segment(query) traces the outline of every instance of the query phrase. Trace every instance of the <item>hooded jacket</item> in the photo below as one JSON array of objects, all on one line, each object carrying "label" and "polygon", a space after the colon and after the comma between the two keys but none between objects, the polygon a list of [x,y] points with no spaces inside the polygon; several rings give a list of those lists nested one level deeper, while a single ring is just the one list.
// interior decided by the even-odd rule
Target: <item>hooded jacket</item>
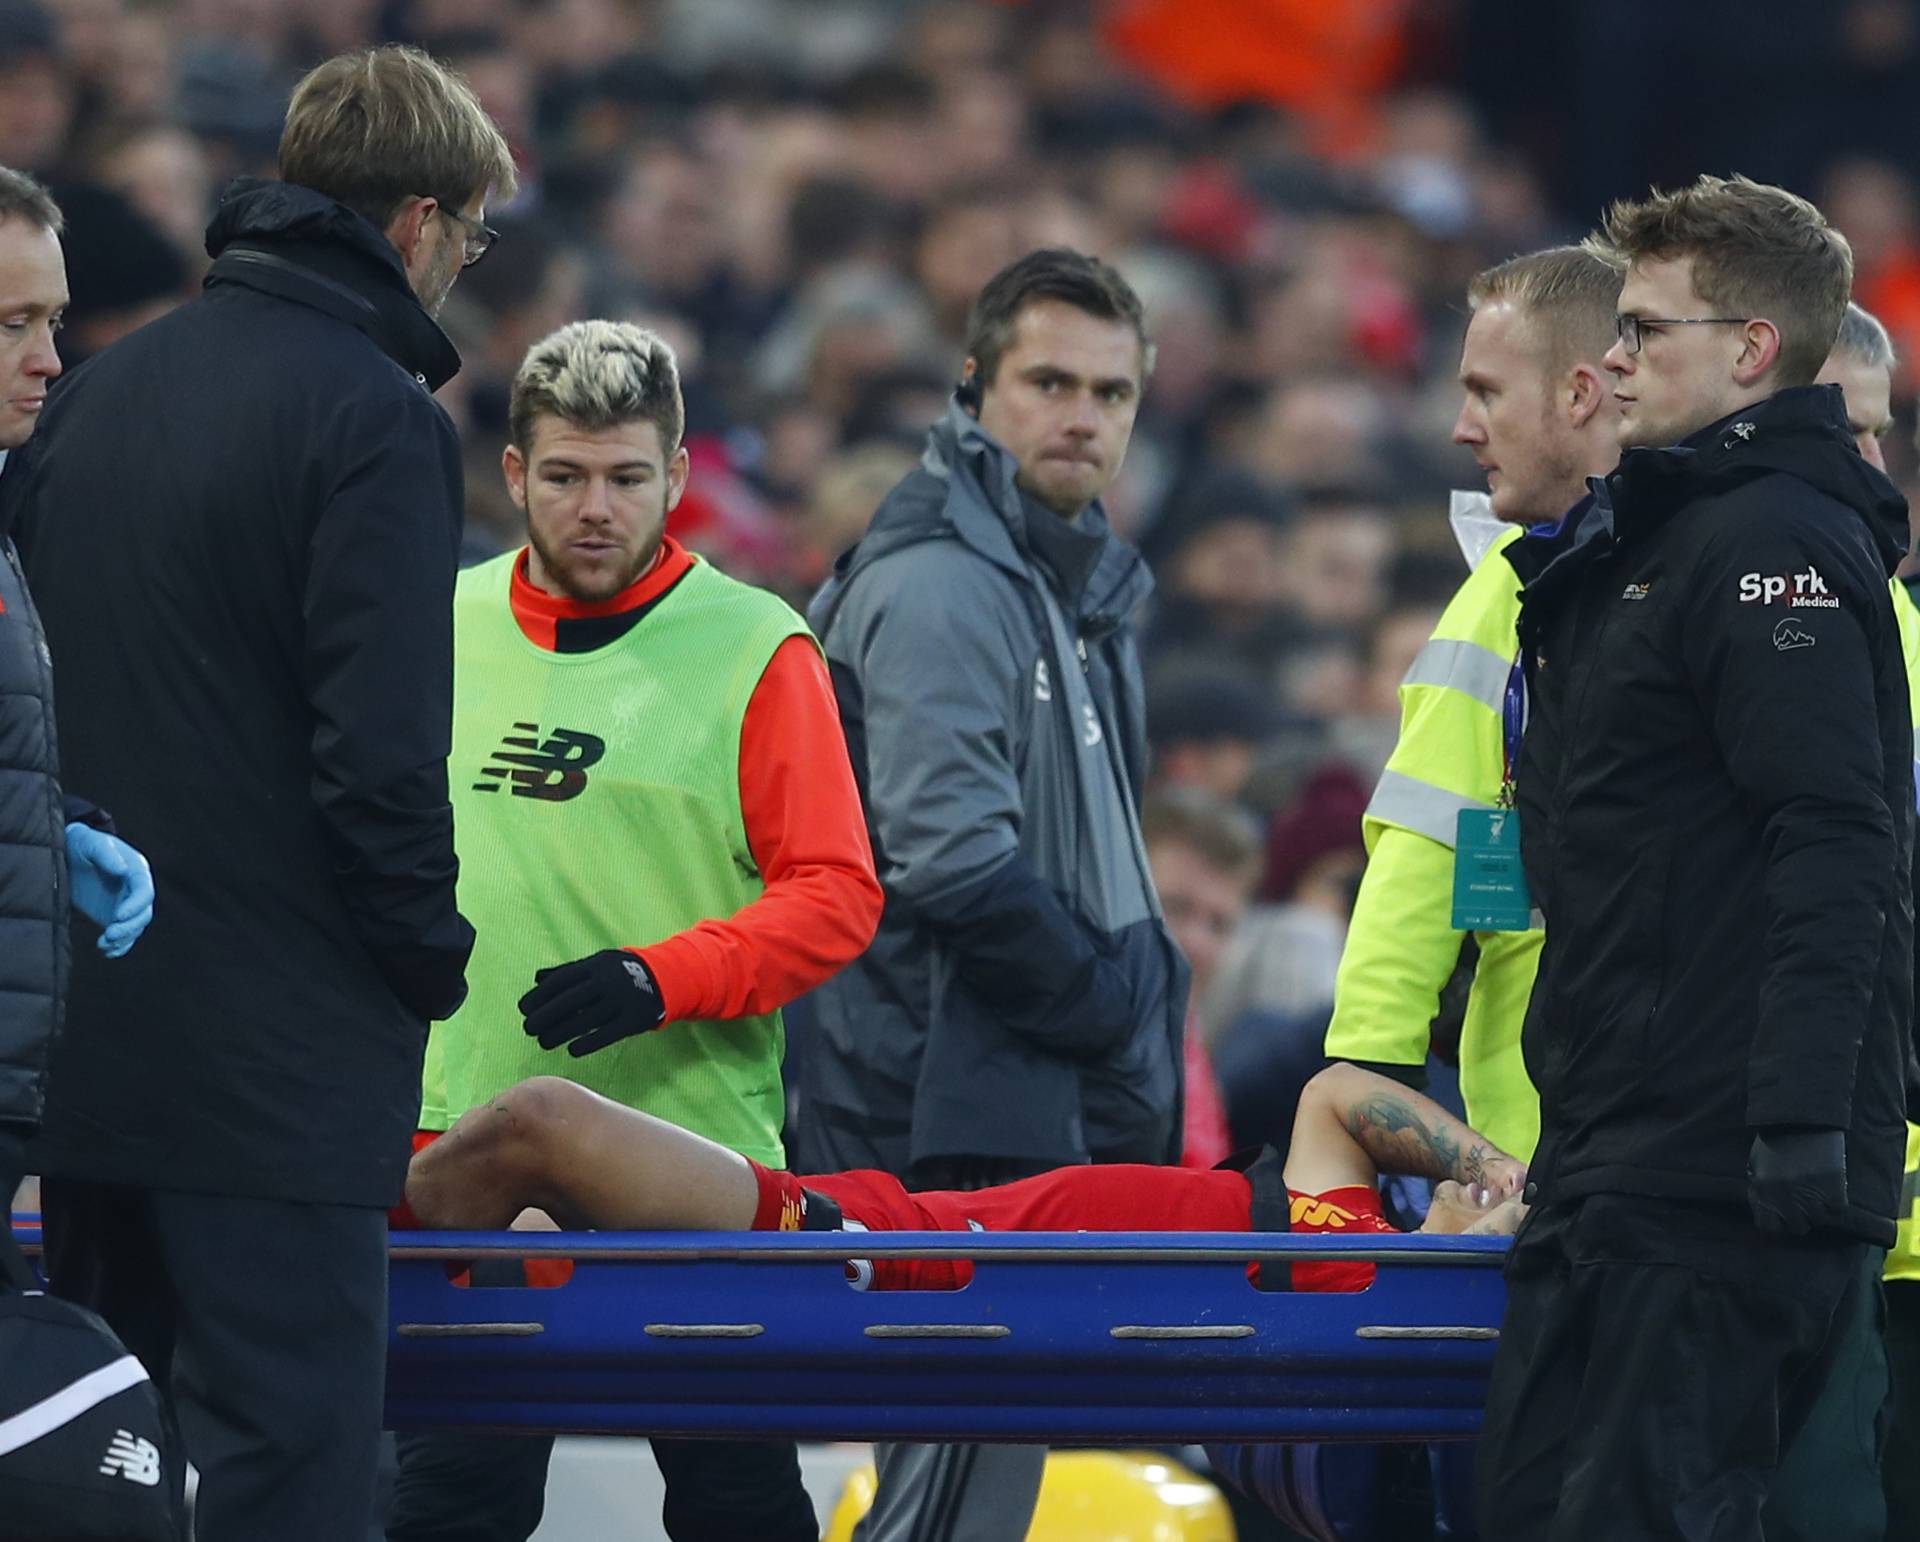
[{"label": "hooded jacket", "polygon": [[1847,1202],[1826,1224],[1886,1246],[1894,1240],[1913,988],[1910,858],[1914,804],[1913,734],[1901,646],[1886,580],[1907,547],[1905,500],[1853,451],[1838,387],[1789,388],[1666,449],[1633,449],[1554,533],[1511,542],[1505,553],[1525,582],[1520,627],[1530,710],[1516,782],[1525,870],[1547,937],[1523,1038],[1527,1070],[1541,1094],[1542,1135],[1529,1176],[1543,1200],[1607,1191],[1744,1204],[1747,1154],[1756,1128],[1796,1125],[1846,1131]]},{"label": "hooded jacket", "polygon": [[61,685],[57,720],[65,777],[105,803],[155,870],[156,920],[130,955],[111,962],[78,948],[65,1027],[51,1058],[39,1170],[77,1178],[305,1201],[386,1205],[398,1199],[416,1118],[426,1023],[458,1005],[472,932],[455,908],[455,863],[445,769],[451,718],[451,604],[462,500],[457,437],[431,393],[458,369],[458,355],[415,297],[395,249],[372,224],[325,196],[287,183],[241,182],[229,190],[207,235],[214,261],[203,296],[99,353],[56,385],[37,431],[4,484]]},{"label": "hooded jacket", "polygon": [[1143,691],[1129,618],[1152,589],[1143,561],[1111,533],[1097,504],[1071,524],[1023,500],[1012,457],[956,404],[933,430],[921,465],[884,500],[863,540],[842,558],[808,615],[824,643],[887,901],[869,952],[813,994],[819,1029],[801,1065],[809,1123],[861,1138],[875,1164],[904,1175],[914,1162],[986,1157],[1043,1165],[1091,1160],[1177,1160],[1187,970],[1162,920],[1139,832],[1136,804],[1145,758]]}]

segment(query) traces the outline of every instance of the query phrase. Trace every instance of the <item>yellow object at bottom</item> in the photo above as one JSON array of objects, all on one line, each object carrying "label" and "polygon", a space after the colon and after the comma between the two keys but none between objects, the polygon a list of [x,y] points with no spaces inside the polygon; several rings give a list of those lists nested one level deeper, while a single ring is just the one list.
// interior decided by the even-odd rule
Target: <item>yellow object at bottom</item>
[{"label": "yellow object at bottom", "polygon": [[[1069,1451],[1049,1453],[1028,1542],[1236,1542],[1228,1504],[1215,1486],[1174,1461],[1154,1452]],[[823,1542],[851,1542],[854,1527],[870,1508],[877,1488],[874,1467],[868,1463],[849,1475]]]}]

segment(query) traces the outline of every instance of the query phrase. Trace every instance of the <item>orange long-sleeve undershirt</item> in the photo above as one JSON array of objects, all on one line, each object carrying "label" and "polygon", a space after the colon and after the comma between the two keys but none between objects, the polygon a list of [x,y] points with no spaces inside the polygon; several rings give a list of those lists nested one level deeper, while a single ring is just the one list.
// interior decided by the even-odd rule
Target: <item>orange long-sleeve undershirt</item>
[{"label": "orange long-sleeve undershirt", "polygon": [[[765,885],[761,896],[729,917],[708,919],[662,940],[630,947],[647,964],[661,993],[666,1021],[733,1018],[768,1013],[824,981],[867,948],[878,925],[883,901],[829,675],[818,649],[809,638],[795,636],[776,649],[750,699],[740,733],[739,792],[748,845]],[[513,613],[524,634],[539,647],[558,649],[565,623],[617,616],[656,603],[671,606],[671,590],[693,564],[693,557],[668,536],[655,563],[625,592],[593,605],[547,594],[528,581],[525,552],[515,566],[511,594]]]}]

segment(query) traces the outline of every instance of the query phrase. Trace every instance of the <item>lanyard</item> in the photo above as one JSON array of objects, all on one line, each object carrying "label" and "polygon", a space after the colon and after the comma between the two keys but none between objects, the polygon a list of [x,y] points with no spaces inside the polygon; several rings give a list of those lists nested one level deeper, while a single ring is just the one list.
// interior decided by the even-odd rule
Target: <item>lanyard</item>
[{"label": "lanyard", "polygon": [[1514,807],[1517,770],[1521,754],[1527,707],[1524,674],[1520,657],[1516,656],[1509,673],[1503,697],[1503,779],[1499,806]]}]

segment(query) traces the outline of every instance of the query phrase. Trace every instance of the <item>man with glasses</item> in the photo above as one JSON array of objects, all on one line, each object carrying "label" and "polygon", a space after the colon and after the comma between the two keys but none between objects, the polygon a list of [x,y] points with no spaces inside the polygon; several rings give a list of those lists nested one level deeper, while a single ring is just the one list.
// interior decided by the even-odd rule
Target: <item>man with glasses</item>
[{"label": "man with glasses", "polygon": [[452,602],[462,505],[457,435],[432,394],[460,365],[434,318],[462,267],[485,251],[484,202],[515,187],[508,147],[464,83],[418,51],[384,47],[328,60],[296,87],[279,151],[280,179],[230,186],[208,232],[214,260],[203,297],[115,343],[53,393],[7,489],[62,680],[57,729],[67,771],[138,832],[154,870],[162,927],[111,969],[77,957],[64,1035],[54,1048],[39,1148],[52,1285],[103,1314],[168,1393],[200,1477],[195,1525],[202,1542],[331,1542],[365,1534],[372,1503],[385,1367],[386,1209],[399,1199],[415,1122],[427,1025],[460,1005],[473,932],[458,910],[446,766],[451,724]]},{"label": "man with glasses", "polygon": [[1846,243],[1804,199],[1740,178],[1707,178],[1609,212],[1604,247],[1623,268],[1618,341],[1602,361],[1615,377],[1623,460],[1548,537],[1511,543],[1503,553],[1525,583],[1519,633],[1530,711],[1516,774],[1517,851],[1488,834],[1475,874],[1541,909],[1547,933],[1522,1045],[1541,1103],[1541,1134],[1529,1172],[1530,1216],[1507,1263],[1508,1302],[1478,1459],[1482,1534],[1507,1539],[1754,1537],[1780,1455],[1808,1415],[1856,1312],[1871,1310],[1871,1264],[1894,1239],[1912,1006],[1912,721],[1888,578],[1907,546],[1905,500],[1854,448],[1839,389],[1814,385],[1847,308],[1852,262]]},{"label": "man with glasses", "polygon": [[449,202],[441,202],[440,207],[465,233],[461,268],[473,267],[488,253],[499,238],[499,230],[460,211]]}]

